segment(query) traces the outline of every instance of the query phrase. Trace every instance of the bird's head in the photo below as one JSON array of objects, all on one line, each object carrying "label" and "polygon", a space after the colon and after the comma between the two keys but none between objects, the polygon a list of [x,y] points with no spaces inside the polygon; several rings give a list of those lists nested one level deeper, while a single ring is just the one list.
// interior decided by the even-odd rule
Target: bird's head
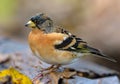
[{"label": "bird's head", "polygon": [[41,14],[38,14],[34,16],[31,17],[29,21],[25,24],[26,27],[33,28],[33,29],[37,28],[46,32],[50,32],[53,26],[53,23],[51,19],[43,13],[39,13]]}]

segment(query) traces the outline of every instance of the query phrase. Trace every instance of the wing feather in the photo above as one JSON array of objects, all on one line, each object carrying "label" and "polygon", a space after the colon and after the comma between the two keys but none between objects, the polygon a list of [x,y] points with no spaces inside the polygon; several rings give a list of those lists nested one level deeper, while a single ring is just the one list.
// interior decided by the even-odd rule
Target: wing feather
[{"label": "wing feather", "polygon": [[80,38],[78,38],[74,35],[73,35],[67,31],[61,28],[59,28],[56,32],[68,35],[69,36],[60,43],[61,44],[56,44],[55,47],[56,49],[69,51],[73,52],[82,53],[90,53],[98,55],[97,56],[105,58],[111,61],[115,62],[117,60],[112,59],[112,58],[105,55],[99,50],[94,48],[87,45],[87,43]]}]

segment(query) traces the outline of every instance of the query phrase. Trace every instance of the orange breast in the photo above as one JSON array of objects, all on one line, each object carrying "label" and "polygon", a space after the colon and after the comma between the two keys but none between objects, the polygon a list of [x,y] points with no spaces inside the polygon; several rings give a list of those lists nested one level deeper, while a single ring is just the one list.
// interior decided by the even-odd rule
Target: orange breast
[{"label": "orange breast", "polygon": [[31,47],[32,52],[36,55],[42,60],[48,63],[53,64],[66,64],[70,62],[76,57],[75,54],[72,53],[67,51],[56,50],[54,47],[55,43],[63,40],[64,35],[59,33],[55,33],[45,34],[41,31],[39,30],[32,30],[34,31],[30,32],[28,39],[30,47]]}]

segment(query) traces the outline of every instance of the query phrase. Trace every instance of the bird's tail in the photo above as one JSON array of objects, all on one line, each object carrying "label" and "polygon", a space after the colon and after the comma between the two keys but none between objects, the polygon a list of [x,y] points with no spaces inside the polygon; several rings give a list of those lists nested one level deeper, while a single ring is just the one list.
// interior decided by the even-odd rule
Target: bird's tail
[{"label": "bird's tail", "polygon": [[88,49],[90,53],[95,54],[100,57],[104,58],[113,62],[118,62],[116,60],[112,58],[107,56],[100,51],[100,50],[93,48],[89,46],[87,46],[87,50]]}]

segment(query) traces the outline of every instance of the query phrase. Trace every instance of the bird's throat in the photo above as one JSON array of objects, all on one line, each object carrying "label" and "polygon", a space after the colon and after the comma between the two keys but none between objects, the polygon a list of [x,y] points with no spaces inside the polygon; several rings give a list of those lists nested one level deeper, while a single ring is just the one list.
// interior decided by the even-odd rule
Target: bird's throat
[{"label": "bird's throat", "polygon": [[32,28],[32,33],[36,34],[39,33],[40,34],[44,34],[44,31],[40,29],[36,28],[34,28],[33,30]]}]

